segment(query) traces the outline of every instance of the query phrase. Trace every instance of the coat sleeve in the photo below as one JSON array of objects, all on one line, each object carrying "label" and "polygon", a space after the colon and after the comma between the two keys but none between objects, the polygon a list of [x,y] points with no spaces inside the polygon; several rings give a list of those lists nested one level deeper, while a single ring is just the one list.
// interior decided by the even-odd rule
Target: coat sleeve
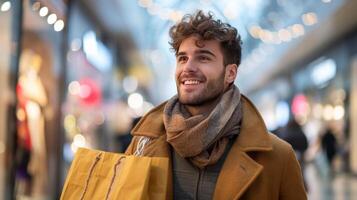
[{"label": "coat sleeve", "polygon": [[285,167],[283,171],[283,178],[280,187],[280,200],[307,200],[307,196],[302,175],[300,166],[297,160],[294,152],[290,145],[289,147],[286,155],[286,159],[285,163],[286,163]]}]

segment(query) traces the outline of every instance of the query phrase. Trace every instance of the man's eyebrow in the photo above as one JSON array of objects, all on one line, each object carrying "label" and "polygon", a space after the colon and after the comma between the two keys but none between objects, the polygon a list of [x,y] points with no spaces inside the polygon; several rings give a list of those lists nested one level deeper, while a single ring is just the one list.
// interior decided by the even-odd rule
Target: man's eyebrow
[{"label": "man's eyebrow", "polygon": [[185,53],[187,52],[179,52],[175,55],[178,56],[188,55]]},{"label": "man's eyebrow", "polygon": [[[208,54],[214,57],[216,57],[216,55],[210,51],[209,50],[201,49],[200,50],[196,50],[195,53],[198,54]],[[178,56],[183,56],[188,54],[185,52],[179,52],[176,54],[176,58]]]},{"label": "man's eyebrow", "polygon": [[199,50],[198,50],[194,53],[201,54],[208,54],[214,56],[212,57],[216,57],[216,55],[210,51],[209,50],[201,49]]}]

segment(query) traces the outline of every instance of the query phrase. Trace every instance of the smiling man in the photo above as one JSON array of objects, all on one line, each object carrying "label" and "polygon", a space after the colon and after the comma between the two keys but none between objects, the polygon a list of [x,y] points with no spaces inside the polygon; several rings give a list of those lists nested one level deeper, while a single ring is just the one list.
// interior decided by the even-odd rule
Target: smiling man
[{"label": "smiling man", "polygon": [[212,13],[204,14],[201,10],[193,15],[187,15],[177,24],[170,29],[171,44],[176,56],[176,71],[175,76],[178,94],[145,115],[132,131],[134,137],[126,153],[142,156],[163,157],[168,157],[171,162],[167,195],[167,199],[228,200],[232,199],[297,200],[307,199],[302,179],[300,168],[291,146],[269,133],[259,113],[254,106],[239,90],[234,84],[241,58],[241,41],[236,29],[227,24],[213,18]]}]

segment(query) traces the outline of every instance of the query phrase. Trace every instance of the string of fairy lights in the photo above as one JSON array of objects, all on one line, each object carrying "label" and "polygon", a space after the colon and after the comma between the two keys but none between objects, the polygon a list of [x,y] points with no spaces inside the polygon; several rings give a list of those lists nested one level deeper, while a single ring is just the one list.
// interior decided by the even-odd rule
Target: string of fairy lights
[{"label": "string of fairy lights", "polygon": [[[285,26],[281,28],[273,30],[274,29],[263,28],[258,22],[254,23],[249,23],[253,25],[248,26],[247,31],[251,37],[261,42],[255,48],[251,50],[249,54],[246,56],[241,65],[247,66],[247,74],[251,69],[252,71],[264,60],[263,58],[267,56],[272,54],[276,49],[273,47],[275,46],[291,42],[305,35],[307,29],[317,24],[319,21],[317,14],[314,12],[306,12],[301,14],[299,22]],[[137,2],[139,6],[145,8],[149,14],[153,16],[157,16],[163,20],[167,20],[175,23],[183,17],[184,13],[183,11],[176,9],[172,9],[167,7],[163,7],[161,4],[157,3],[153,0],[138,0]],[[232,20],[238,17],[238,15],[233,6],[227,4],[225,8],[222,12],[227,19]],[[200,0],[200,3],[208,5],[214,3],[210,0]],[[322,4],[327,4],[332,2],[332,0],[320,0]],[[278,5],[279,4],[279,0],[277,0]]]},{"label": "string of fairy lights", "polygon": [[[304,35],[307,26],[312,26],[318,23],[318,17],[316,13],[312,12],[308,12],[301,15],[301,23],[297,23],[281,28],[277,30],[271,30],[263,28],[257,23],[253,23],[254,25],[250,26],[248,31],[251,37],[259,40],[264,43],[269,44],[273,44],[277,45],[285,42],[289,42]],[[138,0],[138,5],[146,9],[149,14],[151,15],[160,17],[163,20],[168,20],[174,22],[176,22],[182,18],[184,11],[178,10],[163,7],[159,3],[155,3],[154,0]],[[225,9],[224,14],[228,19],[232,19],[236,17],[235,13],[231,12]],[[333,0],[321,0],[322,3],[329,3]],[[204,0],[204,3],[213,3],[209,0]]]},{"label": "string of fairy lights", "polygon": [[46,19],[46,20],[49,25],[53,25],[54,30],[57,32],[58,32],[62,31],[65,25],[63,20],[59,18],[56,14],[50,11],[49,8],[43,5],[41,5],[41,3],[37,1],[32,4],[32,9],[34,12],[38,12],[39,16]]},{"label": "string of fairy lights", "polygon": [[[57,16],[56,14],[51,12],[48,7],[47,7],[43,5],[42,6],[40,2],[34,2],[32,5],[32,9],[34,12],[38,12],[39,16],[46,19],[46,20],[49,25],[53,25],[54,31],[58,32],[62,31],[65,25],[64,21]],[[0,11],[2,12],[6,12],[10,10],[12,6],[11,1],[3,1],[0,7]]]}]

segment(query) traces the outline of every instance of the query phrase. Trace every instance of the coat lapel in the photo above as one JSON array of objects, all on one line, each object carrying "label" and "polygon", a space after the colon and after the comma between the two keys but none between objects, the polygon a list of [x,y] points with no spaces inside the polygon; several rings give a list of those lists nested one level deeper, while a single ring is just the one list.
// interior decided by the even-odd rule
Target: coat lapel
[{"label": "coat lapel", "polygon": [[263,166],[252,159],[246,152],[259,151],[271,151],[272,149],[271,139],[263,121],[263,120],[254,106],[247,98],[242,95],[243,111],[243,116],[240,134],[233,145],[224,163],[217,181],[213,200],[219,200],[223,199],[228,200],[239,199],[263,170]]},{"label": "coat lapel", "polygon": [[228,200],[239,199],[241,196],[261,172],[263,168],[260,164],[257,163],[252,159],[244,152],[240,150],[238,145],[234,145],[229,153],[223,166],[220,174],[217,181],[216,186],[217,186],[214,193],[214,200],[219,200],[223,199]]}]

